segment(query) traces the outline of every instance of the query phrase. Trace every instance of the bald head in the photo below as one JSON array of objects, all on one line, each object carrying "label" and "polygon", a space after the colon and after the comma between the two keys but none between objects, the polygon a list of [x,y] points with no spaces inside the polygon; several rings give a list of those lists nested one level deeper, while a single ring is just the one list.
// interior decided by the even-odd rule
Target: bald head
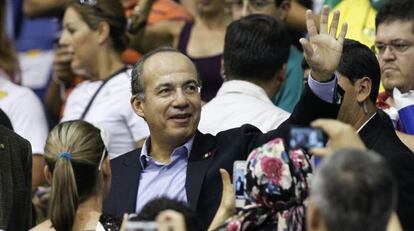
[{"label": "bald head", "polygon": [[193,62],[186,56],[177,50],[173,48],[169,47],[162,47],[146,54],[136,63],[132,71],[131,87],[132,91],[132,95],[143,96],[145,91],[145,86],[146,79],[149,73],[156,75],[162,75],[174,71],[178,72],[191,69],[196,76],[199,83],[201,84],[196,68]]}]

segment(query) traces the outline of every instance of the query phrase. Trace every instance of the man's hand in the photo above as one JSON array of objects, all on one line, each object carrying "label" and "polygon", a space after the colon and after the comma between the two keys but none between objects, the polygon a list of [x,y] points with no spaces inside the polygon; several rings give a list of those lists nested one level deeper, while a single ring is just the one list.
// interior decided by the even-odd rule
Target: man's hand
[{"label": "man's hand", "polygon": [[329,142],[325,148],[313,148],[309,150],[314,155],[323,157],[331,154],[339,149],[346,148],[352,148],[362,150],[366,150],[366,148],[359,136],[351,125],[343,123],[339,121],[331,119],[319,119],[312,122],[310,126],[322,129],[329,137]]},{"label": "man's hand", "polygon": [[340,14],[339,11],[335,11],[331,24],[328,32],[328,22],[329,10],[328,6],[324,6],[320,18],[320,31],[318,32],[311,10],[306,11],[306,19],[307,29],[309,36],[309,40],[301,37],[300,41],[304,50],[304,56],[312,71],[312,77],[319,82],[329,81],[330,80],[340,61],[342,53],[342,49],[347,29],[347,24],[344,23],[337,39],[336,34],[338,27]]},{"label": "man's hand", "polygon": [[209,230],[214,230],[225,222],[227,218],[231,217],[235,212],[236,210],[235,208],[236,204],[235,193],[233,185],[231,183],[230,176],[228,172],[224,169],[220,169],[220,172],[222,180],[223,187],[222,194],[221,202],[218,210],[217,211],[215,216],[208,229]]}]

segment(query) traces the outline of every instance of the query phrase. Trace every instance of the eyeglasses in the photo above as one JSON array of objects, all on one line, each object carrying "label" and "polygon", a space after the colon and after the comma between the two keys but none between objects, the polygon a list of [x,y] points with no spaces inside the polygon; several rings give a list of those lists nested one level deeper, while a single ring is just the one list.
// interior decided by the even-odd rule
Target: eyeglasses
[{"label": "eyeglasses", "polygon": [[403,40],[395,40],[388,44],[379,42],[375,43],[371,48],[375,54],[379,55],[383,55],[388,47],[390,52],[393,52],[393,54],[400,53],[398,54],[403,53],[413,46],[413,44],[407,41]]}]

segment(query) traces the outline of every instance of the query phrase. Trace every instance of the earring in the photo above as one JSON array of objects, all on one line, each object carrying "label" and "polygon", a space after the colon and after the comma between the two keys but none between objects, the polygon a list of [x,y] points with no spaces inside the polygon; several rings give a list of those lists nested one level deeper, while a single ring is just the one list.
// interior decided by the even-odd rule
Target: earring
[{"label": "earring", "polygon": [[363,110],[365,114],[368,114],[368,110],[367,101],[364,101],[363,104]]}]

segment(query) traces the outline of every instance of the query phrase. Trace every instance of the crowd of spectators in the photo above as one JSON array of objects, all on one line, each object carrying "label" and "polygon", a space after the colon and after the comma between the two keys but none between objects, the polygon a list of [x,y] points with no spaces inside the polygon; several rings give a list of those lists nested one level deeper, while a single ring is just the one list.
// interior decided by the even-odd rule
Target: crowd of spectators
[{"label": "crowd of spectators", "polygon": [[[409,0],[75,0],[0,0],[0,230],[181,230],[336,230],[414,230],[414,27],[414,2]],[[298,129],[302,132],[299,144],[292,142]],[[319,146],[303,143],[312,140]]]}]

